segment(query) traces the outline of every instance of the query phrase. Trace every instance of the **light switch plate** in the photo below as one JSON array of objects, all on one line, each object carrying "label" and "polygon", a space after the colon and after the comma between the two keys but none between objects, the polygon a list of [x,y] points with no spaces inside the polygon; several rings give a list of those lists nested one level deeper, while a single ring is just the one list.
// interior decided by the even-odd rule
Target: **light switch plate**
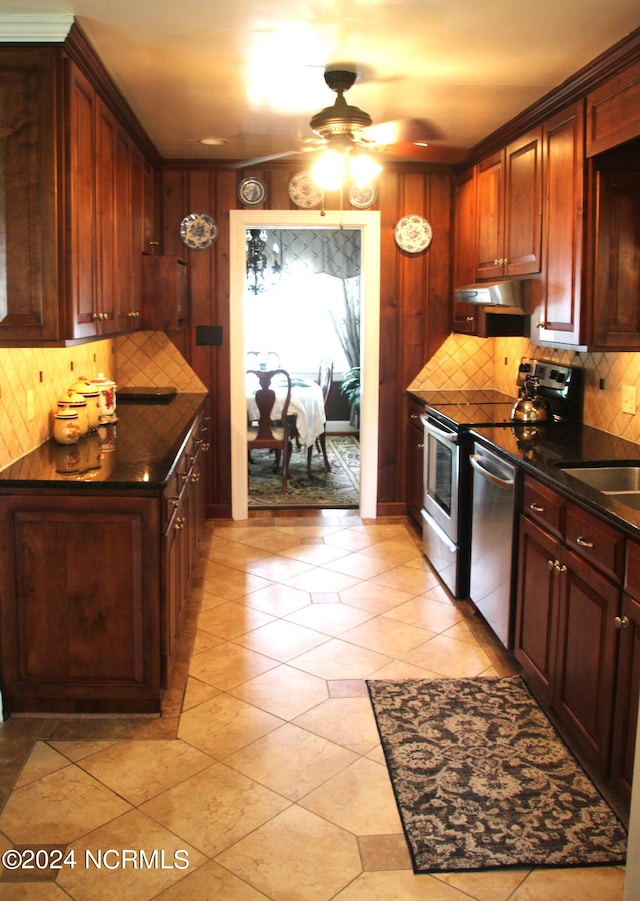
[{"label": "light switch plate", "polygon": [[635,386],[622,386],[622,412],[635,415],[637,408],[637,392]]}]

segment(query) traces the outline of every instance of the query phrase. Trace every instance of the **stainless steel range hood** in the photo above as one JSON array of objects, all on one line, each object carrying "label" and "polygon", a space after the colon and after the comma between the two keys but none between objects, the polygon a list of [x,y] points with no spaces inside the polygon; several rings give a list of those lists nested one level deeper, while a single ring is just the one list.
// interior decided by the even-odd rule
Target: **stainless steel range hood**
[{"label": "stainless steel range hood", "polygon": [[455,297],[457,302],[477,305],[487,308],[488,312],[501,312],[513,314],[526,315],[530,314],[530,280],[512,280],[496,282],[472,284],[455,289]]}]

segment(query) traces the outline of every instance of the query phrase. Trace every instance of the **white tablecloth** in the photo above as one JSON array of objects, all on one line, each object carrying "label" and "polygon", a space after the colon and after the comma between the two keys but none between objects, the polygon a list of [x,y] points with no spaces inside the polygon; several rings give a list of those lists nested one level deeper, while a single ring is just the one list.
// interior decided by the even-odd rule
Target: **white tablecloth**
[{"label": "white tablecloth", "polygon": [[[301,442],[308,446],[314,443],[316,438],[325,430],[325,419],[324,400],[320,386],[316,383],[293,377],[288,411],[289,415],[295,414],[297,418],[297,426]],[[250,420],[257,420],[259,416],[257,405],[255,401],[255,391],[260,387],[257,377],[248,375],[246,382],[248,416]],[[286,387],[271,384],[276,393],[276,400],[273,415],[274,419],[281,418],[282,409],[286,395]]]}]

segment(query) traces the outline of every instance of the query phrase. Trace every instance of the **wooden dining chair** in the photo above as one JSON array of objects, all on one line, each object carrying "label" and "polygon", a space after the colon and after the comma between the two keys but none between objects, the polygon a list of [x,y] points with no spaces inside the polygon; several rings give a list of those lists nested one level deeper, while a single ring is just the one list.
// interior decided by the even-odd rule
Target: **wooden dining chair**
[{"label": "wooden dining chair", "polygon": [[[327,406],[333,378],[333,362],[321,361],[316,381],[320,386],[322,391],[325,413],[325,422],[326,424]],[[328,457],[326,447],[326,428],[316,439],[316,445],[318,452],[322,452],[325,468],[327,472],[331,471],[331,466]],[[312,479],[311,468],[311,461],[313,449],[312,443],[307,450],[307,473],[309,478]]]},{"label": "wooden dining chair", "polygon": [[[266,370],[247,370],[247,375],[255,375],[259,382],[259,387],[254,394],[259,416],[257,423],[249,423],[247,433],[247,444],[249,456],[252,450],[268,449],[275,451],[275,464],[273,472],[277,472],[282,455],[282,476],[283,494],[288,491],[288,469],[292,451],[292,447],[287,416],[291,393],[291,379],[289,373],[284,369]],[[286,393],[281,411],[274,417],[276,393],[272,384],[280,382],[281,390]]]}]

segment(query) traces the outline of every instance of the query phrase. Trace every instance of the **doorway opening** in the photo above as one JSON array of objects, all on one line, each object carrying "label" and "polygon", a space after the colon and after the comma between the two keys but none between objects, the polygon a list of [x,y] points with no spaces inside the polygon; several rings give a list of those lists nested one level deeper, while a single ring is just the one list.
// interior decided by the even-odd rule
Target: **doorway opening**
[{"label": "doorway opening", "polygon": [[246,343],[245,300],[247,293],[246,265],[247,261],[246,239],[247,229],[269,230],[278,228],[290,230],[357,229],[361,235],[361,331],[360,338],[361,392],[360,441],[361,450],[359,511],[362,517],[375,518],[377,502],[378,388],[380,249],[380,217],[378,211],[328,211],[322,215],[316,210],[279,211],[235,210],[230,212],[230,251],[231,311],[230,330],[231,374],[232,490],[232,515],[234,519],[246,519],[248,515],[248,483],[246,441],[247,403],[245,385],[245,352],[248,348]]}]

